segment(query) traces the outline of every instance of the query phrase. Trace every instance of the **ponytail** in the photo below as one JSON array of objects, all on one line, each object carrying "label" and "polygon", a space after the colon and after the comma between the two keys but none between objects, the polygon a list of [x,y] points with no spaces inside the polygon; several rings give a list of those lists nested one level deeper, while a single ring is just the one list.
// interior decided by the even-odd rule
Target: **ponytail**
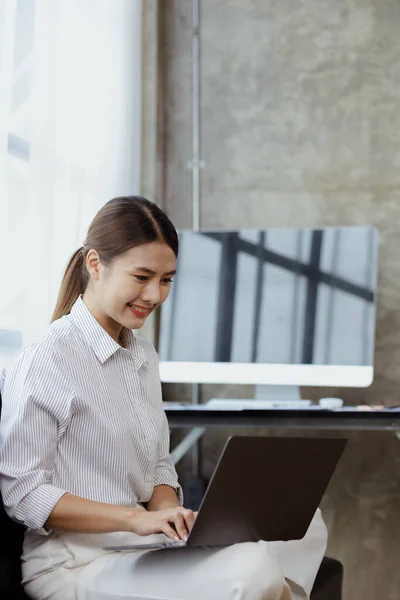
[{"label": "ponytail", "polygon": [[63,277],[58,296],[56,305],[51,319],[51,323],[65,315],[69,314],[75,302],[81,294],[83,294],[85,290],[85,285],[83,275],[83,270],[85,259],[84,249],[82,246],[73,254],[68,264]]}]

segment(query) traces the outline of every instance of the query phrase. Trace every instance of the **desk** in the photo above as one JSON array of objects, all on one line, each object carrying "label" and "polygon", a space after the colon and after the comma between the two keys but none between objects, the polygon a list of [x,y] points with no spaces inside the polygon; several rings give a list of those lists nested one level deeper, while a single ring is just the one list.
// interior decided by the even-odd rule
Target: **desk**
[{"label": "desk", "polygon": [[227,427],[238,428],[288,429],[305,430],[316,429],[324,431],[384,431],[393,432],[400,438],[400,409],[362,410],[346,408],[332,410],[309,407],[302,409],[253,409],[249,410],[211,409],[205,405],[187,406],[183,405],[179,408],[172,404],[170,409],[167,402],[163,404],[168,418],[170,428],[194,428],[171,453],[176,464],[205,432],[207,428],[222,428]]}]

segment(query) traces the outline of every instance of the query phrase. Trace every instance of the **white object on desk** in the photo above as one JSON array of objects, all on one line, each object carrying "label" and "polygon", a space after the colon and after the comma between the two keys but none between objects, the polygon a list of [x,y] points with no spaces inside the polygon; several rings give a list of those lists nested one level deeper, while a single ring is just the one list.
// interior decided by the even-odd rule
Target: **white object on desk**
[{"label": "white object on desk", "polygon": [[325,397],[327,398],[322,398],[319,400],[319,404],[322,408],[331,409],[339,409],[343,407],[343,400],[338,398],[330,397]]}]

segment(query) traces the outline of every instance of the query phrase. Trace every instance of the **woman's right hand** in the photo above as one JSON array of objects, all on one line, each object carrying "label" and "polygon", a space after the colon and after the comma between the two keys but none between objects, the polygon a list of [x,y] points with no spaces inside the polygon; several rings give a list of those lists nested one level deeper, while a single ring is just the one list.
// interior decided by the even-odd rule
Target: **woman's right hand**
[{"label": "woman's right hand", "polygon": [[143,536],[162,533],[169,538],[177,541],[182,540],[186,541],[188,535],[195,521],[196,515],[192,510],[181,507],[175,507],[156,511],[136,510],[132,522],[132,531],[138,535]]}]

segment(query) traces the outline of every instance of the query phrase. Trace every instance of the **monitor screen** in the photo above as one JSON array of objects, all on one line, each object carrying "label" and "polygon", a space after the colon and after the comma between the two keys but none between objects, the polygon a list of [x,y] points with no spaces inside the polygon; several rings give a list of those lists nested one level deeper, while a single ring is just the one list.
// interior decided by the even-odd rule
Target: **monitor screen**
[{"label": "monitor screen", "polygon": [[[370,227],[337,227],[320,229],[244,229],[232,231],[181,231],[178,269],[169,298],[162,308],[159,349],[162,379],[166,381],[187,381],[233,383],[268,383],[282,373],[283,383],[294,377],[298,385],[368,385],[372,382],[373,369],[378,243],[377,229]],[[318,381],[324,372],[332,375],[336,382]],[[338,366],[344,374],[342,383],[337,380]],[[305,382],[300,373],[312,375]],[[356,376],[353,382],[347,379],[352,372]],[[319,375],[315,378],[316,369],[310,367],[319,367]]]}]

